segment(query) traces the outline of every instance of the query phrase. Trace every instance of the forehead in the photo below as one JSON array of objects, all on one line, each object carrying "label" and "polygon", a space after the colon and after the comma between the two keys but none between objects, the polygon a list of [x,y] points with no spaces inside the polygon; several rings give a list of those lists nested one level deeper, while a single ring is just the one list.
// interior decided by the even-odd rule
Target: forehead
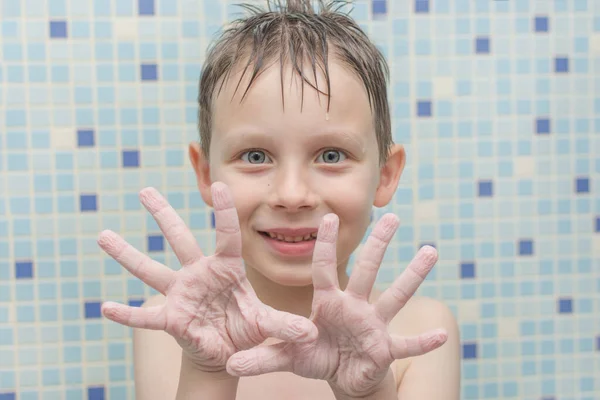
[{"label": "forehead", "polygon": [[364,84],[357,75],[333,57],[328,64],[329,83],[325,74],[318,66],[315,71],[310,63],[305,63],[302,72],[308,82],[304,82],[297,71],[289,64],[280,65],[279,60],[267,64],[251,82],[254,66],[250,65],[244,74],[245,63],[238,65],[223,83],[222,91],[214,98],[213,109],[214,122],[213,134],[226,133],[232,125],[242,123],[259,124],[266,129],[281,129],[281,123],[293,122],[298,129],[313,129],[318,125],[322,125],[326,122],[330,125],[340,124],[349,125],[357,130],[370,131],[374,129],[370,104]]}]

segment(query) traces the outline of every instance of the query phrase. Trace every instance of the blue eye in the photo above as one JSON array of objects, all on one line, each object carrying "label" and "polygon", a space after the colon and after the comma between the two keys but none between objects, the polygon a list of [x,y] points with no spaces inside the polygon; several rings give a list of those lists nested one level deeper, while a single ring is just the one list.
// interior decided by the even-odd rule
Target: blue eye
[{"label": "blue eye", "polygon": [[322,159],[324,163],[338,163],[346,159],[346,155],[341,151],[339,150],[330,149],[323,152],[322,152],[318,159]]},{"label": "blue eye", "polygon": [[252,150],[250,151],[244,152],[241,156],[242,160],[252,164],[260,164],[264,163],[266,159],[270,160],[264,151],[258,150]]}]

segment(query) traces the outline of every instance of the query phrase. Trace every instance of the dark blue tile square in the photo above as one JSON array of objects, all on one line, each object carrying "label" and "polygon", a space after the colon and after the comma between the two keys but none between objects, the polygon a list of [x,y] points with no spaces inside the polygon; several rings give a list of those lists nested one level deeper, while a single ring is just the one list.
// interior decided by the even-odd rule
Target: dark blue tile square
[{"label": "dark blue tile square", "polygon": [[534,245],[532,240],[528,239],[523,239],[519,241],[519,255],[533,255],[534,249]]},{"label": "dark blue tile square", "polygon": [[50,21],[49,27],[50,33],[50,37],[53,38],[66,38],[67,36],[67,26],[66,21]]},{"label": "dark blue tile square", "polygon": [[477,357],[477,347],[476,343],[466,343],[464,344],[463,345],[463,359],[476,359]]},{"label": "dark blue tile square", "polygon": [[486,37],[478,37],[480,38],[476,38],[475,45],[475,50],[477,54],[489,54],[490,52],[490,39]]},{"label": "dark blue tile square", "polygon": [[122,155],[122,159],[123,167],[139,167],[139,152],[138,150],[135,150],[131,151],[123,151]]},{"label": "dark blue tile square", "polygon": [[216,226],[215,214],[214,211],[211,210],[211,227],[214,229]]},{"label": "dark blue tile square", "polygon": [[571,313],[573,312],[572,299],[566,298],[561,298],[563,299],[559,299],[558,307],[559,309],[559,313],[563,314],[567,313]]},{"label": "dark blue tile square", "polygon": [[600,353],[600,336],[599,334],[596,338],[596,351],[599,351]]},{"label": "dark blue tile square", "polygon": [[153,251],[157,252],[160,251],[164,251],[164,237],[161,235],[149,235],[148,238],[148,251]]},{"label": "dark blue tile square", "polygon": [[3,392],[5,393],[0,393],[0,400],[16,400],[16,393],[14,392]]},{"label": "dark blue tile square", "polygon": [[478,184],[478,193],[479,197],[489,197],[493,196],[493,182],[491,181],[480,181]]},{"label": "dark blue tile square", "polygon": [[97,211],[97,196],[95,195],[80,195],[80,210],[81,212],[92,211]]},{"label": "dark blue tile square", "polygon": [[92,130],[78,130],[77,133],[78,143],[78,147],[93,147],[95,144],[94,131]]},{"label": "dark blue tile square", "polygon": [[550,123],[550,119],[548,118],[538,118],[536,121],[536,133],[539,134],[549,134],[551,129]]},{"label": "dark blue tile square", "polygon": [[101,303],[99,302],[85,302],[85,318],[88,319],[101,318]]},{"label": "dark blue tile square", "polygon": [[88,387],[88,399],[86,400],[105,400],[105,388],[102,386],[98,387]]},{"label": "dark blue tile square", "polygon": [[598,217],[596,217],[595,222],[595,232],[600,232],[600,216]]},{"label": "dark blue tile square", "polygon": [[415,0],[415,12],[418,13],[429,13],[430,9],[429,2],[429,0]]},{"label": "dark blue tile square", "polygon": [[153,0],[138,0],[138,14],[141,15],[155,15],[155,1]]},{"label": "dark blue tile square", "polygon": [[29,261],[19,261],[15,263],[15,275],[17,279],[24,279],[33,278],[33,262]]},{"label": "dark blue tile square", "polygon": [[471,262],[463,262],[465,263],[461,263],[461,278],[474,278],[475,276],[475,264]]},{"label": "dark blue tile square", "polygon": [[157,66],[156,64],[142,64],[141,67],[141,80],[144,81],[155,81],[158,79],[158,75]]},{"label": "dark blue tile square", "polygon": [[374,15],[379,15],[386,14],[387,12],[387,0],[372,0],[372,11]]},{"label": "dark blue tile square", "polygon": [[547,16],[536,16],[534,22],[535,20],[535,31],[538,32],[548,32],[549,30],[549,21]]},{"label": "dark blue tile square", "polygon": [[564,57],[557,57],[555,60],[555,72],[558,73],[565,73],[569,72],[569,62],[568,58]]},{"label": "dark blue tile square", "polygon": [[128,305],[134,307],[140,307],[144,302],[144,300],[142,299],[131,299],[128,301]]},{"label": "dark blue tile square", "polygon": [[432,102],[430,101],[418,101],[417,104],[417,116],[422,117],[428,117],[432,116]]},{"label": "dark blue tile square", "polygon": [[589,193],[589,178],[577,178],[576,181],[576,193]]}]

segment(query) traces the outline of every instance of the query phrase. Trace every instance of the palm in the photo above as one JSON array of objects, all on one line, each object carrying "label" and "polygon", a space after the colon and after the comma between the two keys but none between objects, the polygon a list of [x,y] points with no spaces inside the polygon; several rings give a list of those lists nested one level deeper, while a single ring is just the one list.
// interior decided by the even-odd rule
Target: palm
[{"label": "palm", "polygon": [[352,396],[367,396],[386,375],[392,362],[398,359],[424,354],[440,346],[446,339],[445,332],[434,331],[410,338],[400,337],[388,334],[387,325],[412,296],[436,261],[436,251],[430,247],[424,247],[392,286],[382,294],[374,304],[369,304],[368,299],[386,248],[397,227],[397,219],[390,214],[380,220],[366,244],[357,262],[356,269],[352,275],[345,291],[340,290],[337,276],[336,263],[337,217],[325,218],[319,230],[313,257],[313,279],[314,293],[311,319],[319,330],[317,341],[309,343],[282,343],[237,353],[228,361],[228,371],[232,374],[242,376],[254,375],[277,371],[289,371],[304,377],[327,380],[333,388]]},{"label": "palm", "polygon": [[[356,387],[354,378],[361,374],[366,381],[361,384],[374,385],[385,376],[388,367],[393,360],[389,348],[390,338],[386,331],[386,323],[374,315],[374,306],[341,292],[326,293],[321,297],[315,300],[313,307],[313,321],[319,330],[319,337],[313,346],[312,351],[307,353],[297,352],[297,361],[292,372],[302,376],[314,378],[325,379],[340,387],[350,388],[354,392],[362,392],[364,388]],[[311,371],[319,371],[320,376],[311,376]]]},{"label": "palm", "polygon": [[134,275],[164,295],[166,300],[163,305],[146,308],[137,308],[109,302],[103,304],[102,311],[107,318],[126,326],[165,331],[174,337],[188,357],[201,369],[209,371],[223,370],[230,356],[241,350],[250,349],[270,337],[286,340],[313,341],[317,333],[314,324],[302,317],[278,311],[260,302],[246,277],[242,257],[241,236],[237,214],[231,195],[226,186],[220,183],[214,183],[212,189],[217,234],[215,255],[207,257],[203,255],[192,234],[174,210],[155,189],[146,189],[140,193],[141,201],[154,217],[183,267],[176,272],[141,253],[112,231],[103,231],[99,238],[99,245],[110,255]]}]

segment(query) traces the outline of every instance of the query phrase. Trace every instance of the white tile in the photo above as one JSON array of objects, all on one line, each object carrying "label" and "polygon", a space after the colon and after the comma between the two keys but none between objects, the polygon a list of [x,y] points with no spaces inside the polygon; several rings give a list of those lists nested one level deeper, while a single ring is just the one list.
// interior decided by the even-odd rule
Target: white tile
[{"label": "white tile", "polygon": [[590,49],[591,53],[600,54],[600,33],[596,33],[591,35],[590,42]]},{"label": "white tile", "polygon": [[455,97],[455,82],[453,78],[449,77],[435,77],[433,80],[434,98],[440,98]]},{"label": "white tile", "polygon": [[461,321],[480,321],[480,308],[481,304],[479,301],[471,300],[464,300],[460,302],[458,312],[459,310],[459,316]]},{"label": "white tile", "polygon": [[73,128],[54,128],[51,132],[52,149],[74,150],[77,146],[77,135]]},{"label": "white tile", "polygon": [[499,338],[519,338],[519,327],[517,318],[503,318],[498,321],[498,332]]},{"label": "white tile", "polygon": [[[600,258],[600,236],[596,233],[593,238],[593,252],[596,259]],[[595,220],[594,218],[592,222],[594,225],[592,228],[595,232]]]},{"label": "white tile", "polygon": [[535,161],[533,157],[529,156],[524,156],[515,158],[515,177],[532,177],[535,173]]},{"label": "white tile", "polygon": [[116,18],[114,24],[114,35],[116,39],[120,39],[133,40],[138,37],[138,23],[137,19],[133,18]]},{"label": "white tile", "polygon": [[415,205],[415,211],[416,221],[439,221],[438,215],[438,211],[439,207],[437,201],[426,201],[424,202],[420,202]]}]

